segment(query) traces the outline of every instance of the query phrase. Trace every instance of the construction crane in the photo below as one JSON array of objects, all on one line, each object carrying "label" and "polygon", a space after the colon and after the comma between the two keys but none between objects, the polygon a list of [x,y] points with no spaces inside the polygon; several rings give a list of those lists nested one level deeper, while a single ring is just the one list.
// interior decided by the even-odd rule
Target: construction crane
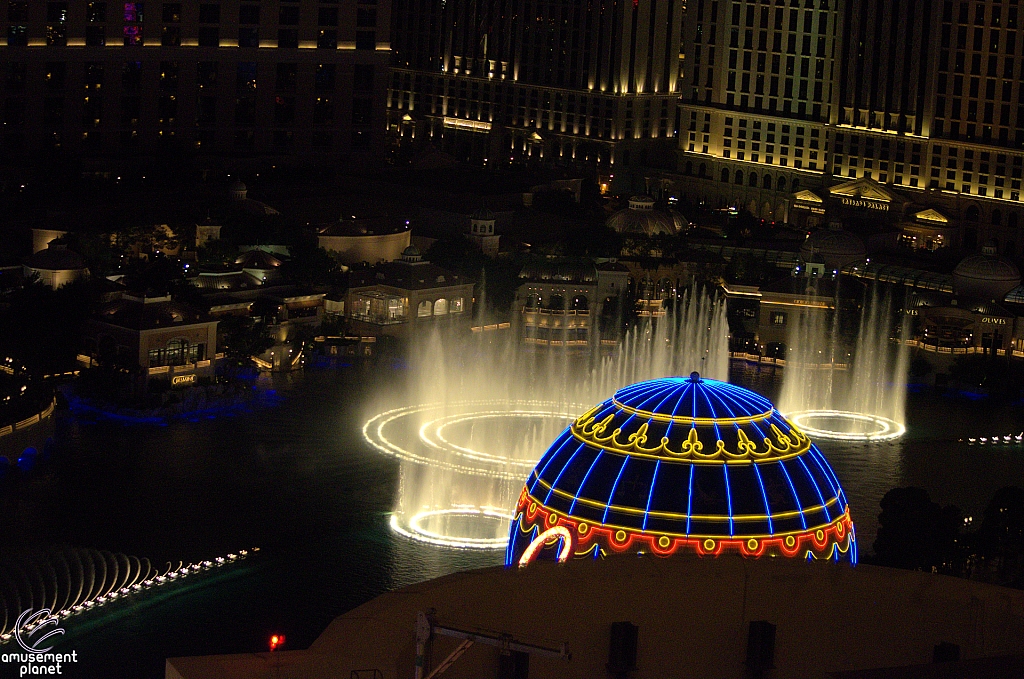
[{"label": "construction crane", "polygon": [[[517,652],[548,657],[555,657],[570,660],[571,656],[564,642],[557,649],[517,641],[509,634],[494,635],[438,625],[432,611],[422,612],[417,614],[416,635],[415,679],[434,679],[442,674],[450,667],[475,643],[479,643],[500,648],[503,653]],[[455,649],[424,677],[427,662],[427,645],[435,634],[462,640]]]}]

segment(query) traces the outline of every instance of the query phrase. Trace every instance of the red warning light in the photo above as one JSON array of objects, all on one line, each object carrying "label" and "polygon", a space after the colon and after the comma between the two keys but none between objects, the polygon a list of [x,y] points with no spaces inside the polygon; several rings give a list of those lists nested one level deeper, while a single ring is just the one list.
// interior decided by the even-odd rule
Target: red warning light
[{"label": "red warning light", "polygon": [[270,637],[269,642],[269,647],[271,652],[275,651],[278,647],[283,645],[285,641],[285,635],[279,635],[275,634]]}]

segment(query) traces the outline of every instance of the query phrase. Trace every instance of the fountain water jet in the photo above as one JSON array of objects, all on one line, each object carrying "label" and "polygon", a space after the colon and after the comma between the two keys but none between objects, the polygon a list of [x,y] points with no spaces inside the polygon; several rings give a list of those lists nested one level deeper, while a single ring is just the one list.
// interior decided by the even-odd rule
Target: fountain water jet
[{"label": "fountain water jet", "polygon": [[535,349],[520,344],[513,334],[477,333],[466,341],[456,341],[433,330],[413,348],[409,379],[400,408],[394,405],[370,418],[363,427],[365,439],[378,450],[401,459],[400,487],[390,525],[398,533],[430,544],[469,549],[504,549],[508,534],[508,508],[514,505],[523,480],[552,440],[582,411],[619,388],[638,381],[696,371],[716,379],[728,378],[728,330],[724,300],[715,300],[702,291],[689,290],[678,301],[672,314],[636,324],[608,355],[602,355],[595,331],[590,353],[561,348]]},{"label": "fountain water jet", "polygon": [[904,433],[905,411],[909,362],[908,351],[901,339],[908,336],[907,315],[903,315],[896,342],[892,336],[894,311],[891,296],[881,294],[875,285],[864,297],[856,340],[848,350],[841,331],[839,303],[831,315],[807,310],[794,313],[796,319],[787,332],[787,351],[779,406],[788,418],[813,437],[845,440],[886,440],[899,437]]}]

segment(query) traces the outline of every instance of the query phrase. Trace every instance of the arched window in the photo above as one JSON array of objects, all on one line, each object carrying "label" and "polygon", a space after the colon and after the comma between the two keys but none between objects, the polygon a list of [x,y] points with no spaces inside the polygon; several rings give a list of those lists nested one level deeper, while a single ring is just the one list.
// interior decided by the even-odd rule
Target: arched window
[{"label": "arched window", "polygon": [[708,176],[706,174],[706,164],[702,163],[701,163],[699,167],[699,176],[702,177]]},{"label": "arched window", "polygon": [[687,161],[685,165],[685,174],[687,175],[691,175],[692,173],[693,166],[692,161]]},{"label": "arched window", "polygon": [[979,221],[980,215],[980,210],[976,205],[972,205],[967,208],[966,213],[966,220],[969,222],[975,223]]},{"label": "arched window", "polygon": [[786,189],[786,181],[785,177],[778,178],[776,187],[778,192],[784,192]]},{"label": "arched window", "polygon": [[755,172],[751,172],[748,178],[748,185],[751,187],[756,187],[758,183],[758,177]]},{"label": "arched window", "polygon": [[795,193],[799,191],[799,178],[795,178],[792,182],[790,192]]},{"label": "arched window", "polygon": [[448,301],[444,298],[440,298],[434,302],[433,308],[433,312],[435,316],[446,315],[448,314]]},{"label": "arched window", "polygon": [[458,297],[451,299],[449,307],[449,312],[453,314],[458,313],[462,313],[464,309],[464,301],[462,297]]},{"label": "arched window", "polygon": [[741,170],[736,170],[734,178],[734,183],[738,185],[743,185],[743,174]]},{"label": "arched window", "polygon": [[726,184],[729,180],[729,170],[724,168],[723,169],[721,173],[721,181]]},{"label": "arched window", "polygon": [[432,315],[432,303],[428,300],[424,300],[419,303],[417,310],[417,317],[428,317]]},{"label": "arched window", "polygon": [[550,296],[548,304],[548,308],[553,309],[559,310],[563,310],[566,308],[565,299],[562,295],[555,294]]},{"label": "arched window", "polygon": [[1001,211],[997,209],[993,211],[991,217],[991,223],[997,226],[1001,225]]},{"label": "arched window", "polygon": [[772,188],[772,183],[770,175],[763,175],[763,188],[769,190]]},{"label": "arched window", "polygon": [[1018,226],[1018,222],[1019,218],[1017,213],[1013,212],[1008,214],[1007,226],[1012,229],[1016,229]]},{"label": "arched window", "polygon": [[586,296],[581,295],[573,296],[572,303],[572,309],[578,311],[584,311],[588,310],[588,300]]}]

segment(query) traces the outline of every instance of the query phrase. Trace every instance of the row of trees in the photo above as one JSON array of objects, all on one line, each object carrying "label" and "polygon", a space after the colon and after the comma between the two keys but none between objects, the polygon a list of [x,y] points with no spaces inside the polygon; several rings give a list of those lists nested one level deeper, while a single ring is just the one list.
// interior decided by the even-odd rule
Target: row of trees
[{"label": "row of trees", "polygon": [[980,523],[965,519],[961,510],[953,505],[942,506],[931,500],[926,490],[914,487],[896,488],[887,492],[881,501],[878,532],[874,545],[875,556],[868,561],[881,565],[905,569],[930,571],[1016,587],[1024,589],[1024,489],[1011,485],[997,491],[985,509]]}]

